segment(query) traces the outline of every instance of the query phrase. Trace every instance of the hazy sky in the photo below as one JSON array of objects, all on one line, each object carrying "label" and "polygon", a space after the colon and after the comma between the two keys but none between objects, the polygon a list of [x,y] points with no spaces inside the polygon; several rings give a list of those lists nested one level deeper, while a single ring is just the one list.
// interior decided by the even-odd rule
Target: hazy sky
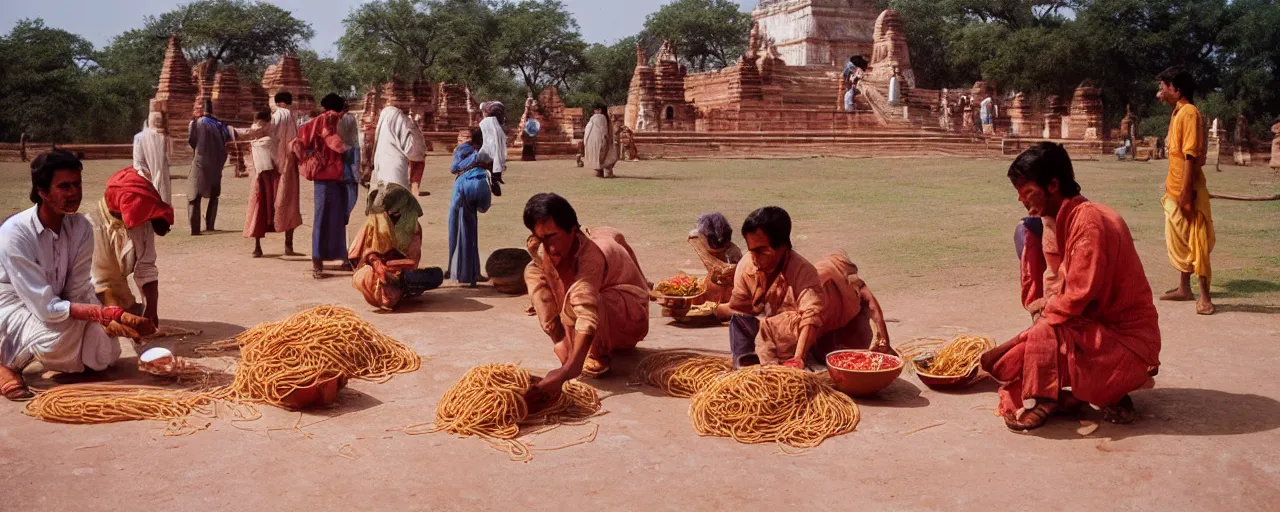
[{"label": "hazy sky", "polygon": [[[157,0],[0,0],[0,34],[7,33],[17,20],[25,18],[43,18],[46,25],[81,35],[98,47],[106,45],[112,37],[132,28],[141,27],[144,15],[164,13],[185,2]],[[588,42],[608,43],[632,35],[641,29],[646,15],[655,11],[670,0],[562,0],[578,21],[584,38]],[[321,54],[336,54],[336,41],[344,32],[342,21],[353,7],[363,2],[359,0],[277,0],[273,3],[293,12],[295,16],[311,24],[316,34],[310,45]],[[758,0],[733,0],[746,10],[754,6]]]}]

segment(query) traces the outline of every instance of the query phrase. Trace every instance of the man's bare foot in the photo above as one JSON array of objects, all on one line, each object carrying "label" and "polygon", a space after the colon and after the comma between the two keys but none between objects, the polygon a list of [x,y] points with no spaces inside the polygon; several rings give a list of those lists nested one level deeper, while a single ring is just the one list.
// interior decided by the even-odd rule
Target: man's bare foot
[{"label": "man's bare foot", "polygon": [[1190,301],[1195,299],[1192,293],[1189,289],[1176,288],[1168,291],[1159,297],[1160,300],[1165,301]]},{"label": "man's bare foot", "polygon": [[255,249],[252,253],[252,257],[255,258],[259,258],[263,257],[263,251],[259,248],[260,249]]},{"label": "man's bare foot", "polygon": [[1196,309],[1197,314],[1202,315],[1212,315],[1215,313],[1216,309],[1214,305],[1208,297],[1201,296],[1200,300],[1197,300]]},{"label": "man's bare foot", "polygon": [[290,246],[285,246],[284,256],[305,256],[302,254],[297,252]]}]

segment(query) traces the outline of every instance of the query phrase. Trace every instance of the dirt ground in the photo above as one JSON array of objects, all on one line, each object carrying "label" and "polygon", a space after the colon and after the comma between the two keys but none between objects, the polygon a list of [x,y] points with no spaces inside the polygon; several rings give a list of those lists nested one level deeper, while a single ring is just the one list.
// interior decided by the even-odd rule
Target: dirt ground
[{"label": "dirt ground", "polygon": [[[249,181],[227,176],[217,234],[189,237],[183,210],[176,229],[160,243],[161,314],[164,324],[202,330],[202,335],[160,342],[190,357],[193,347],[318,304],[346,305],[426,357],[422,370],[379,384],[354,381],[334,408],[302,414],[267,408],[263,420],[240,424],[217,418],[208,430],[185,437],[163,437],[163,422],[76,426],[45,423],[22,415],[18,404],[0,402],[0,495],[4,510],[258,509],[763,509],[784,506],[810,509],[951,510],[988,508],[1150,510],[1274,510],[1280,499],[1280,387],[1272,366],[1280,357],[1280,203],[1213,202],[1218,239],[1213,262],[1219,315],[1198,318],[1191,303],[1159,303],[1164,347],[1156,388],[1133,393],[1142,418],[1130,427],[1104,424],[1088,438],[1077,434],[1078,420],[1059,419],[1031,435],[1010,434],[993,414],[996,387],[988,380],[965,392],[935,393],[907,373],[875,399],[859,399],[863,419],[856,430],[801,455],[787,456],[771,445],[750,446],[694,434],[687,415],[688,402],[627,385],[630,367],[652,350],[680,347],[727,350],[727,328],[685,329],[651,313],[651,333],[634,354],[619,359],[615,376],[591,382],[606,396],[595,442],[558,451],[538,452],[529,464],[514,463],[479,440],[440,434],[406,436],[401,427],[430,421],[438,398],[468,367],[491,362],[518,362],[538,373],[551,369],[556,360],[536,322],[522,313],[528,299],[498,295],[490,289],[442,288],[390,315],[372,311],[341,272],[321,281],[312,280],[307,259],[249,258],[253,241],[241,237]],[[597,180],[568,161],[513,163],[504,196],[480,219],[481,255],[501,247],[522,247],[527,233],[520,220],[524,200],[537,191],[557,191],[574,203],[585,225],[611,225],[626,233],[651,281],[700,265],[683,239],[700,211],[721,210],[736,224],[758,205],[779,204],[794,214],[796,249],[813,258],[830,249],[847,249],[888,313],[892,341],[970,332],[1007,340],[1029,323],[1019,304],[1017,267],[1010,241],[1013,226],[1024,213],[1004,175],[1008,160],[922,159],[809,159],[805,160],[623,163],[615,180]],[[1078,162],[1077,171],[1086,196],[1114,207],[1129,221],[1154,290],[1169,288],[1177,279],[1164,253],[1162,212],[1163,163]],[[432,157],[424,197],[425,264],[440,265],[446,258],[447,161]],[[1263,169],[1226,168],[1209,176],[1210,190],[1238,194],[1272,194],[1280,190],[1280,176]],[[0,165],[0,211],[6,216],[27,207],[27,170],[15,163]],[[86,211],[110,173],[128,162],[91,162],[86,177]],[[132,348],[108,377],[127,382],[151,382],[137,375]],[[551,446],[581,437],[589,427],[565,427],[538,438],[538,445]],[[309,253],[310,187],[303,183],[305,220],[296,246]],[[281,237],[272,234],[264,245],[269,256],[281,253]],[[53,385],[36,368],[27,377],[38,387]],[[233,358],[200,360],[218,369],[231,366]],[[175,179],[174,193],[184,193],[188,182]],[[357,211],[348,233],[364,221]]]}]

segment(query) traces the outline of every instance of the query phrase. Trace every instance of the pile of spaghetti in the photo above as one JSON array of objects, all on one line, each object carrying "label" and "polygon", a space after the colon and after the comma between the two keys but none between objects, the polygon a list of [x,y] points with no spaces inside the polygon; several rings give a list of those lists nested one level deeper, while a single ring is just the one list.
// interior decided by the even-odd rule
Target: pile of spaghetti
[{"label": "pile of spaghetti", "polygon": [[716,377],[732,371],[732,365],[727,359],[681,350],[659,352],[647,357],[640,362],[635,371],[637,382],[657,387],[670,396],[681,398],[687,398],[706,388]]},{"label": "pile of spaghetti", "polygon": [[677,297],[690,297],[699,295],[703,291],[701,281],[683,273],[681,273],[676,276],[658,283],[655,287],[655,292],[662,295]]},{"label": "pile of spaghetti", "polygon": [[244,356],[230,385],[194,390],[176,390],[143,386],[77,385],[60,386],[41,394],[26,407],[24,413],[44,420],[68,423],[100,423],[135,420],[172,420],[196,413],[218,401],[237,403],[264,403],[283,407],[291,393],[333,378],[385,381],[394,374],[415,371],[421,366],[421,358],[405,345],[384,335],[349,309],[335,306],[320,306],[294,315],[283,321],[259,325],[233,338]]},{"label": "pile of spaghetti", "polygon": [[416,371],[421,365],[421,357],[405,345],[385,335],[348,308],[336,306],[321,306],[295,314],[281,322],[262,324],[235,337],[242,357],[231,386],[214,389],[211,394],[221,399],[286,406],[285,399],[295,390],[311,388],[329,379],[360,379],[383,383],[396,374]]},{"label": "pile of spaghetti", "polygon": [[827,438],[853,431],[860,418],[858,408],[852,399],[829,386],[818,374],[781,366],[753,366],[717,377],[707,388],[693,396],[689,416],[698,435],[728,437],[743,443],[777,442],[780,446],[805,449],[818,446]]},{"label": "pile of spaghetti", "polygon": [[971,335],[960,335],[944,345],[928,363],[926,367],[917,363],[917,371],[930,375],[946,377],[966,375],[980,365],[981,354],[995,346],[994,340],[988,337]]},{"label": "pile of spaghetti", "polygon": [[566,424],[587,419],[599,411],[600,403],[597,391],[589,385],[573,380],[564,383],[561,394],[555,403],[530,415],[524,395],[536,381],[528,371],[512,364],[488,364],[470,369],[443,396],[437,406],[433,428],[422,433],[409,430],[423,425],[405,427],[407,433],[413,434],[445,431],[462,437],[477,436],[487,441],[496,449],[508,453],[512,460],[527,461],[532,459],[531,451],[557,449],[594,440],[594,432],[586,439],[564,446],[542,449],[517,439],[521,433],[521,426]]}]

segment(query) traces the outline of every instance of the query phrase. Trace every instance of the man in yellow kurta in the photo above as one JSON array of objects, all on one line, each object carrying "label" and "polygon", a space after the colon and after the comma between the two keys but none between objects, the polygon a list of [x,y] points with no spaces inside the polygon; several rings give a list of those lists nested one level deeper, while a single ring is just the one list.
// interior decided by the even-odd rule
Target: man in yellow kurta
[{"label": "man in yellow kurta", "polygon": [[1169,169],[1162,203],[1166,220],[1166,239],[1171,265],[1181,273],[1180,285],[1161,296],[1161,300],[1188,301],[1195,299],[1190,286],[1192,273],[1199,277],[1200,297],[1195,308],[1198,314],[1213,315],[1214,309],[1210,294],[1211,271],[1210,254],[1216,242],[1210,207],[1210,199],[1203,167],[1206,160],[1206,131],[1201,113],[1193,103],[1196,84],[1189,72],[1176,67],[1165,70],[1158,76],[1159,84],[1158,99],[1174,107],[1167,138]]}]

